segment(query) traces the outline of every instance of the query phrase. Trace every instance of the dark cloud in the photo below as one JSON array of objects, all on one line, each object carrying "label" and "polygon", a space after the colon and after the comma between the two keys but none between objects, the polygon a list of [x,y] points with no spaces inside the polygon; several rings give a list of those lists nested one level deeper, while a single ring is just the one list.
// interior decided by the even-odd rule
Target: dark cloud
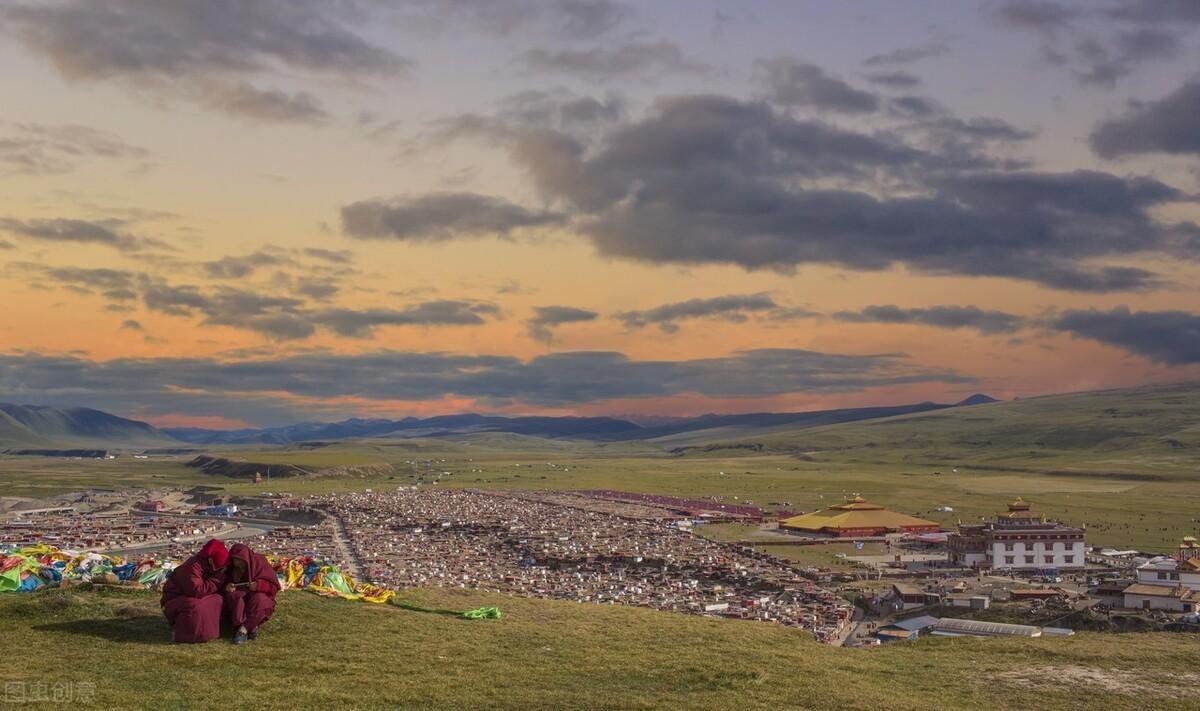
[{"label": "dark cloud", "polygon": [[527,90],[505,98],[501,101],[498,115],[501,119],[521,125],[543,127],[571,132],[580,128],[590,128],[612,124],[623,118],[625,111],[625,102],[619,95],[611,94],[602,99],[589,96],[578,96],[564,88],[549,91]]},{"label": "dark cloud", "polygon": [[247,290],[222,287],[206,293],[192,286],[173,286],[165,284],[153,284],[144,290],[142,296],[144,305],[149,309],[175,316],[191,316],[197,313],[204,315],[200,325],[213,326],[225,326],[249,330],[277,340],[292,340],[308,338],[316,331],[303,309],[303,302],[292,298],[258,294]]},{"label": "dark cloud", "polygon": [[819,66],[784,57],[755,61],[755,70],[761,83],[766,87],[769,99],[778,105],[787,106],[802,106],[818,110],[857,114],[876,112],[879,107],[879,100],[874,94],[854,88],[842,80],[829,75]]},{"label": "dark cloud", "polygon": [[1025,141],[1037,136],[1034,131],[1019,128],[1001,119],[984,117],[966,119],[950,116],[940,116],[935,119],[921,124],[922,128],[933,133],[949,134],[957,138],[978,141]]},{"label": "dark cloud", "polygon": [[542,74],[563,74],[590,81],[621,80],[658,73],[673,73],[708,74],[714,70],[711,66],[690,57],[675,43],[665,40],[652,41],[637,41],[614,47],[597,47],[589,49],[556,49],[536,48],[528,50],[517,57],[515,62],[527,71]]},{"label": "dark cloud", "polygon": [[[879,171],[898,171],[939,163],[939,158],[892,139],[849,131],[822,122],[789,118],[764,103],[746,102],[715,96],[693,96],[660,100],[651,114],[641,121],[626,124],[609,133],[599,151],[591,157],[570,154],[574,147],[529,142],[517,146],[521,158],[529,162],[535,178],[542,178],[545,186],[583,204],[619,201],[640,186],[656,192],[655,184],[662,178],[692,180],[692,187],[706,190],[717,187],[713,180],[722,181],[737,174],[750,175],[765,188],[773,175],[802,179],[866,178]],[[751,197],[739,191],[752,187],[743,183],[737,193],[717,198],[718,202]]]},{"label": "dark cloud", "polygon": [[[1171,0],[1163,2],[1119,2],[1105,7],[1075,6],[1049,0],[1005,0],[990,6],[991,16],[1006,26],[1035,32],[1042,38],[1041,55],[1046,63],[1068,69],[1076,80],[1083,85],[1109,89],[1147,63],[1177,57],[1181,50],[1181,38],[1186,29],[1180,21],[1195,10],[1185,11]],[[1152,24],[1169,17],[1175,21],[1169,26]]]},{"label": "dark cloud", "polygon": [[114,219],[97,221],[67,218],[31,219],[0,218],[0,230],[28,239],[46,242],[92,244],[108,246],[123,252],[134,252],[151,248],[170,249],[169,245],[159,239],[139,237],[125,231],[126,222]]},{"label": "dark cloud", "polygon": [[[919,149],[890,134],[868,135],[791,117],[762,102],[745,102],[719,96],[685,96],[659,100],[643,119],[621,123],[593,143],[547,128],[514,126],[471,115],[444,122],[440,139],[479,135],[506,147],[549,201],[562,205],[601,254],[658,263],[691,264],[717,263],[786,271],[803,264],[824,264],[867,271],[903,266],[923,273],[1007,277],[1068,290],[1101,291],[1150,288],[1158,284],[1155,274],[1136,268],[1096,264],[1096,260],[1161,255],[1200,258],[1200,227],[1158,221],[1151,212],[1159,206],[1191,199],[1159,181],[1090,171],[1055,173],[1012,169],[963,146],[963,140],[947,141],[949,148]],[[957,137],[1022,139],[1027,134],[1000,122],[931,123],[930,128],[954,131]],[[893,187],[882,196],[868,190],[873,184]]]},{"label": "dark cloud", "polygon": [[[126,288],[117,288],[104,291],[100,294],[111,301],[132,301],[138,299],[138,294],[135,290]],[[110,304],[105,308],[116,306],[119,304]]]},{"label": "dark cloud", "polygon": [[905,95],[886,99],[886,109],[890,116],[911,121],[906,130],[924,132],[942,152],[952,153],[952,147],[959,142],[985,143],[995,141],[1017,142],[1033,138],[1037,132],[1019,128],[1002,119],[987,117],[963,118],[953,115],[949,109],[939,102],[929,97],[916,95]]},{"label": "dark cloud", "polygon": [[208,276],[217,279],[242,279],[252,275],[259,269],[267,267],[290,266],[296,266],[296,261],[281,253],[261,250],[242,256],[226,256],[220,259],[203,263],[203,267]]},{"label": "dark cloud", "polygon": [[489,303],[454,300],[441,300],[420,303],[400,309],[367,309],[363,310],[331,309],[314,312],[311,317],[312,322],[326,327],[341,336],[360,338],[372,337],[374,328],[381,326],[447,326],[480,325],[485,323],[484,316],[498,316],[500,312],[497,306]]},{"label": "dark cloud", "polygon": [[258,2],[211,0],[202,3],[119,0],[98,3],[86,0],[62,0],[50,3],[9,5],[2,10],[5,30],[17,36],[33,52],[51,61],[69,81],[123,81],[139,92],[190,98],[233,114],[256,119],[313,122],[325,115],[314,96],[253,87],[247,78],[282,71],[339,77],[402,76],[412,62],[364,39],[349,23],[364,18],[357,12],[342,12],[344,4],[305,0],[262,0]]},{"label": "dark cloud", "polygon": [[1020,316],[1000,311],[979,309],[973,306],[936,306],[925,308],[903,308],[893,305],[873,305],[856,312],[844,311],[831,315],[837,321],[859,323],[917,324],[949,329],[972,328],[983,334],[1013,333],[1023,327],[1025,319]]},{"label": "dark cloud", "polygon": [[361,201],[344,206],[341,210],[343,231],[350,236],[363,239],[390,239],[432,242],[443,241],[461,236],[507,236],[516,230],[562,223],[563,215],[554,212],[532,210],[498,198],[469,193],[442,193],[420,196],[400,196],[388,199],[379,198]]},{"label": "dark cloud", "polygon": [[[789,349],[765,349],[740,352],[724,357],[677,361],[639,361],[616,352],[573,352],[549,354],[525,361],[509,356],[384,351],[354,355],[312,353],[286,357],[227,360],[202,358],[116,359],[98,362],[71,355],[0,354],[0,387],[11,400],[48,404],[93,406],[145,417],[170,414],[221,415],[274,424],[311,417],[315,409],[340,407],[320,403],[330,398],[361,398],[371,400],[435,400],[450,396],[478,400],[483,406],[521,404],[532,406],[564,407],[612,399],[660,397],[692,393],[717,397],[758,397],[797,393],[834,393],[919,382],[967,383],[973,380],[956,373],[917,368],[900,354],[848,355]],[[312,400],[302,404],[281,403],[279,393]]]},{"label": "dark cloud", "polygon": [[146,149],[127,143],[117,135],[80,125],[63,125],[55,126],[27,123],[10,124],[0,137],[0,171],[32,175],[60,174],[70,172],[91,161],[122,161],[134,166],[142,164],[150,157]]},{"label": "dark cloud", "polygon": [[1060,289],[1073,291],[1098,293],[1132,291],[1145,291],[1169,286],[1158,274],[1144,269],[1132,267],[1103,267],[1088,271],[1067,267],[1057,267],[1048,265],[1035,272],[1037,280]]},{"label": "dark cloud", "polygon": [[[343,290],[343,281],[358,273],[350,267],[338,266],[330,267],[318,265],[300,269],[294,272],[280,270],[273,273],[270,279],[270,287],[278,291],[285,291],[297,296],[319,302],[327,302]],[[372,290],[357,284],[354,289],[364,292]]]},{"label": "dark cloud", "polygon": [[277,89],[260,89],[246,82],[228,84],[218,83],[205,86],[201,97],[204,103],[233,115],[244,117],[252,120],[285,123],[322,124],[330,118],[317,97],[306,91],[290,93]]},{"label": "dark cloud", "polygon": [[708,298],[699,298],[661,305],[650,309],[625,311],[615,315],[628,329],[635,329],[653,325],[657,326],[664,332],[670,333],[678,331],[680,321],[698,318],[715,318],[736,323],[746,322],[750,315],[779,320],[815,315],[808,312],[781,307],[769,294],[751,294],[747,295],[730,295]]},{"label": "dark cloud", "polygon": [[194,286],[173,286],[162,283],[150,285],[143,293],[143,301],[148,309],[175,316],[190,316],[195,310],[209,308],[210,301],[207,296]]},{"label": "dark cloud", "polygon": [[1147,102],[1133,102],[1125,115],[1100,122],[1091,133],[1090,144],[1095,152],[1104,158],[1115,158],[1123,155],[1141,153],[1200,154],[1200,80],[1189,82],[1159,100]]},{"label": "dark cloud", "polygon": [[1010,157],[994,148],[1006,148],[1035,137],[1036,132],[1015,126],[1001,119],[986,117],[964,118],[954,115],[943,105],[929,97],[908,95],[886,99],[887,114],[904,122],[892,129],[929,152],[943,157],[946,162],[967,166],[1001,168],[1010,170],[1025,169],[1032,164],[1026,159]]},{"label": "dark cloud", "polygon": [[889,71],[873,73],[866,76],[867,80],[875,84],[889,88],[896,89],[909,89],[919,86],[922,82],[920,78],[908,72],[897,70],[895,71]]},{"label": "dark cloud", "polygon": [[335,281],[327,279],[297,278],[290,283],[289,287],[296,294],[320,301],[328,300],[340,291],[340,287]]},{"label": "dark cloud", "polygon": [[[372,337],[374,328],[381,326],[470,326],[484,324],[486,317],[500,318],[500,307],[490,302],[445,300],[427,301],[396,308],[322,308],[312,303],[328,299],[339,291],[337,283],[327,278],[277,272],[272,279],[273,292],[261,293],[250,288],[221,286],[209,288],[188,284],[175,284],[147,273],[102,268],[55,267],[25,262],[10,264],[9,268],[41,285],[46,282],[84,294],[98,294],[111,302],[126,302],[140,299],[146,310],[182,318],[199,318],[199,326],[225,326],[254,332],[274,340],[297,340],[311,337],[320,326],[342,336],[361,338]],[[221,260],[204,264],[215,276],[250,275],[243,270],[290,260],[287,256],[261,251],[232,262]],[[302,298],[280,295],[288,291]],[[119,310],[129,310],[122,303]]]},{"label": "dark cloud", "polygon": [[42,272],[45,278],[61,283],[79,285],[90,289],[130,291],[136,287],[141,278],[139,274],[131,271],[105,268],[91,268],[63,267],[43,268],[39,266],[29,265],[34,269]]},{"label": "dark cloud", "polygon": [[924,59],[943,55],[949,51],[949,45],[945,42],[939,41],[923,45],[900,48],[883,53],[874,55],[864,61],[864,65],[869,66],[898,65],[910,64]]},{"label": "dark cloud", "polygon": [[138,290],[146,281],[145,275],[137,272],[105,268],[52,267],[36,263],[16,262],[8,264],[8,269],[18,272],[38,288],[48,288],[45,282],[51,282],[58,286],[81,294],[92,295],[97,293],[111,302],[134,301],[138,296]]},{"label": "dark cloud", "polygon": [[1053,319],[1049,325],[1052,330],[1069,333],[1075,337],[1093,340],[1139,355],[1157,363],[1174,366],[1200,363],[1200,315],[1182,311],[1151,311],[1133,312],[1124,306],[1107,311],[1099,310],[1075,310],[1065,312]]},{"label": "dark cloud", "polygon": [[[257,293],[249,290],[221,287],[214,290],[203,290],[191,285],[174,285],[158,282],[146,286],[141,293],[144,304],[150,310],[181,317],[201,315],[202,326],[226,326],[252,331],[276,340],[296,340],[311,337],[319,326],[345,337],[369,338],[379,326],[462,326],[483,325],[485,316],[498,317],[501,310],[493,303],[449,300],[431,301],[409,305],[399,309],[385,308],[350,309],[346,308],[312,309],[301,299]],[[305,289],[297,286],[293,291],[304,294]]]},{"label": "dark cloud", "polygon": [[1108,9],[1108,14],[1115,19],[1143,23],[1193,23],[1200,24],[1200,5],[1193,0],[1115,0]]},{"label": "dark cloud", "polygon": [[308,0],[263,0],[249,3],[232,0],[207,0],[203,5],[186,2],[148,2],[144,0],[115,0],[99,3],[82,0],[67,0],[48,4],[10,6],[4,11],[8,25],[29,47],[51,59],[66,76],[75,79],[99,79],[119,75],[156,75],[173,78],[213,72],[239,72],[265,69],[276,63],[295,69],[347,75],[360,73],[391,74],[403,71],[409,63],[388,50],[372,45],[357,34],[335,13],[339,4]]},{"label": "dark cloud", "polygon": [[534,316],[525,321],[530,338],[547,343],[553,342],[557,327],[566,324],[593,321],[599,316],[596,312],[579,308],[564,306],[542,306],[534,308]]},{"label": "dark cloud", "polygon": [[[1080,83],[1109,89],[1114,88],[1118,80],[1130,75],[1140,66],[1149,61],[1174,58],[1180,51],[1180,42],[1174,33],[1156,29],[1143,28],[1134,30],[1117,32],[1112,38],[1105,40],[1089,37],[1081,38],[1074,46],[1073,57],[1075,66],[1074,73]],[[1068,56],[1067,63],[1072,61]]]},{"label": "dark cloud", "polygon": [[[637,163],[636,170],[659,171],[653,162],[677,163],[666,170],[681,172],[682,162],[716,174],[725,162],[733,160],[735,169],[808,180],[842,180],[856,185],[884,178],[897,178],[897,188],[920,177],[913,172],[989,168],[997,162],[986,155],[959,150],[943,153],[916,148],[901,141],[893,132],[869,134],[846,130],[825,122],[792,118],[764,102],[744,102],[721,96],[705,95],[661,98],[646,119],[619,124],[589,144],[588,138],[539,126],[525,126],[471,114],[442,121],[432,144],[466,136],[478,136],[505,141],[539,186],[550,195],[568,193],[571,200],[581,204],[602,204],[619,197],[642,180],[622,163]],[[588,152],[596,154],[593,160],[583,160]],[[946,113],[941,106],[930,102],[937,111]],[[968,130],[976,125],[962,122]]]},{"label": "dark cloud", "polygon": [[332,250],[308,247],[303,249],[302,252],[305,256],[335,264],[350,264],[353,260],[353,252],[349,250]]},{"label": "dark cloud", "polygon": [[141,332],[145,330],[143,326],[139,321],[132,319],[128,319],[123,321],[120,327],[123,330],[131,330]]}]

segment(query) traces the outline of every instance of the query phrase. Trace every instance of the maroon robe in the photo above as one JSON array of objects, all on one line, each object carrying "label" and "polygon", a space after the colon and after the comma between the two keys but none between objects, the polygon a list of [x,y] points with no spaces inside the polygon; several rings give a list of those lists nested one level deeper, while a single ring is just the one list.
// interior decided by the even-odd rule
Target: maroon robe
[{"label": "maroon robe", "polygon": [[[271,617],[275,606],[275,595],[281,588],[275,572],[264,556],[251,550],[248,546],[239,543],[230,548],[230,557],[242,560],[245,565],[246,575],[245,580],[235,582],[255,582],[255,591],[244,587],[224,592],[225,609],[229,615],[231,622],[235,627],[244,625],[248,632],[252,632]],[[230,579],[231,566],[226,573],[226,580]]]},{"label": "maroon robe", "polygon": [[219,593],[220,571],[228,554],[223,544],[215,540],[209,542],[199,553],[189,558],[173,570],[163,586],[160,604],[168,623],[173,629],[172,641],[192,643],[206,642],[219,637],[222,599]]}]

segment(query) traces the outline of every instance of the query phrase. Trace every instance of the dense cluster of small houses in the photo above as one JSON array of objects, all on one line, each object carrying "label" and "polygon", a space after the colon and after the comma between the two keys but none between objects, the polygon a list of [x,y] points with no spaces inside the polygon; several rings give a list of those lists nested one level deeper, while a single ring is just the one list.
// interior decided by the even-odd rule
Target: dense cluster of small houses
[{"label": "dense cluster of small houses", "polygon": [[[672,611],[771,621],[807,629],[820,639],[833,641],[843,634],[851,619],[851,605],[837,594],[815,584],[787,563],[743,547],[711,541],[682,531],[663,519],[636,518],[537,500],[536,495],[460,490],[336,494],[309,499],[309,504],[330,514],[347,533],[356,563],[368,580],[391,587],[430,586],[470,588],[535,597],[597,603],[637,605]],[[267,551],[281,548],[273,540],[285,534],[274,532],[262,544]]]},{"label": "dense cluster of small houses", "polygon": [[153,516],[131,513],[121,513],[102,516],[78,515],[68,507],[24,514],[19,518],[0,522],[0,541],[12,545],[31,545],[42,543],[65,549],[80,550],[107,550],[119,548],[128,548],[175,539],[209,536],[227,525],[215,520]]}]

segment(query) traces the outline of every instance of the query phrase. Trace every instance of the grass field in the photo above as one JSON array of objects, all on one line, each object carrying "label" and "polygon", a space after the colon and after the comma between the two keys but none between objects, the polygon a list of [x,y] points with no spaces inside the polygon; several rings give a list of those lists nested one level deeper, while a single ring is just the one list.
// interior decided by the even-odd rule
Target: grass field
[{"label": "grass field", "polygon": [[989,404],[801,430],[764,432],[737,442],[753,441],[767,450],[782,450],[837,457],[840,461],[887,462],[934,467],[967,465],[1017,473],[1100,474],[1118,480],[1197,481],[1200,477],[1200,384],[1187,383],[1044,397]]},{"label": "grass field", "polygon": [[[763,545],[753,546],[759,551],[802,564],[837,570],[851,570],[857,566],[846,557],[858,555],[879,555],[885,552],[883,544],[876,542],[862,542],[862,548],[856,548],[853,542],[844,543],[823,543],[816,545]],[[727,524],[710,524],[696,527],[695,533],[714,540],[751,542],[758,541],[779,542],[781,538],[780,534],[761,531],[757,525]]]},{"label": "grass field", "polygon": [[501,620],[476,621],[284,592],[268,635],[244,648],[217,641],[204,645],[171,645],[154,595],[140,592],[72,590],[0,596],[0,635],[10,653],[0,671],[6,689],[40,681],[94,684],[94,704],[99,707],[135,707],[586,708],[634,708],[995,709],[1195,708],[1196,635],[1078,636],[1066,639],[1024,640],[933,639],[869,650],[826,647],[795,631],[773,625],[708,619],[625,607],[528,600],[473,593],[427,590],[408,591],[404,599],[424,605],[458,608],[497,603],[505,613]]},{"label": "grass field", "polygon": [[[858,493],[896,510],[935,520],[948,526],[996,514],[1015,496],[1024,496],[1041,513],[1089,528],[1089,543],[1167,551],[1200,528],[1200,478],[1194,481],[1125,481],[1103,476],[1058,476],[961,468],[933,468],[893,462],[839,461],[836,457],[810,462],[782,454],[733,457],[599,456],[567,450],[550,459],[539,453],[483,450],[426,452],[426,456],[438,455],[432,471],[453,473],[434,486],[547,489],[607,488],[688,496],[716,496],[730,502],[753,502],[759,505],[782,504],[793,510],[814,510]],[[269,489],[245,480],[210,476],[176,462],[146,460],[68,461],[21,457],[0,457],[0,486],[6,495],[41,496],[99,486],[117,488],[206,484],[244,495]],[[397,457],[394,474],[283,478],[272,480],[269,490],[299,494],[387,488],[414,483],[412,468]],[[370,443],[339,444],[361,463]],[[243,455],[252,461],[271,460],[270,451]],[[338,461],[338,451],[323,451],[322,462]],[[305,462],[301,453],[287,453],[291,463]],[[953,506],[953,514],[934,511],[939,506]],[[378,462],[389,463],[387,456],[375,455]]]}]

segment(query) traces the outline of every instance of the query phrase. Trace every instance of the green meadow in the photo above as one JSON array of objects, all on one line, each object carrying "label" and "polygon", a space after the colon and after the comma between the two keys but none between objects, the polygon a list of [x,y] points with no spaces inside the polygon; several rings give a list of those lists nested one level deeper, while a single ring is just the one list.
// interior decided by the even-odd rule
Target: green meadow
[{"label": "green meadow", "polygon": [[932,639],[874,649],[835,648],[817,644],[801,632],[769,624],[711,619],[634,608],[532,600],[470,592],[431,590],[404,591],[404,600],[421,606],[459,609],[494,604],[504,611],[501,620],[471,620],[286,591],[264,637],[241,648],[223,640],[201,645],[171,645],[154,595],[138,591],[71,589],[0,597],[0,635],[12,652],[0,668],[0,681],[10,693],[37,693],[37,683],[70,683],[73,694],[83,687],[95,707],[270,708],[345,707],[363,708],[630,709],[643,708],[994,709],[1195,709],[1196,634],[1082,635],[1064,639]]}]

